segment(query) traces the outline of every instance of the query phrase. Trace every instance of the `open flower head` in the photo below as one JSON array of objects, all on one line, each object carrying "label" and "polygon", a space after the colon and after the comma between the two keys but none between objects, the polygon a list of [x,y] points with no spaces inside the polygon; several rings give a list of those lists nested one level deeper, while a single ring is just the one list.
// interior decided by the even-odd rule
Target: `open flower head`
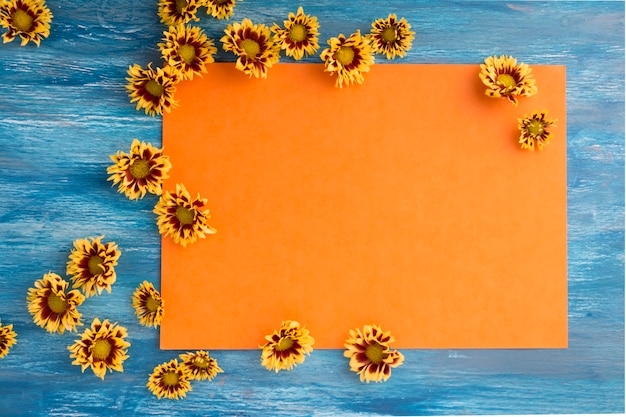
[{"label": "open flower head", "polygon": [[155,288],[151,282],[144,281],[137,287],[132,296],[132,305],[141,324],[148,327],[152,326],[157,327],[160,325],[164,314],[164,303],[159,292]]},{"label": "open flower head", "polygon": [[170,361],[159,365],[155,367],[146,385],[151,392],[160,399],[164,397],[170,399],[175,399],[177,400],[186,396],[186,393],[192,390],[190,382],[190,372],[188,368],[182,364],[175,358]]},{"label": "open flower head", "polygon": [[87,368],[91,368],[94,374],[104,380],[107,370],[111,372],[116,371],[123,372],[123,363],[128,357],[127,350],[131,343],[126,341],[127,335],[127,329],[115,323],[110,323],[107,319],[101,322],[98,318],[94,318],[90,328],[85,329],[80,339],[75,340],[74,344],[67,347],[71,353],[69,357],[75,359],[71,364],[80,366],[83,373]]},{"label": "open flower head", "polygon": [[188,244],[193,243],[200,238],[205,238],[207,234],[213,234],[217,231],[208,225],[208,221],[210,218],[209,210],[203,208],[208,200],[205,198],[201,198],[199,194],[193,199],[183,184],[177,184],[174,192],[166,191],[161,197],[154,209],[154,213],[158,215],[157,224],[160,234],[171,237],[175,243],[182,245],[184,247]]},{"label": "open flower head", "polygon": [[131,200],[143,198],[148,193],[158,195],[162,194],[162,182],[169,177],[168,173],[171,167],[168,156],[163,154],[163,150],[155,147],[150,143],[140,142],[135,138],[131,145],[130,154],[120,151],[110,157],[114,164],[106,168],[109,175],[108,181],[113,181],[113,185],[118,185],[118,191],[125,194]]},{"label": "open flower head", "polygon": [[65,330],[72,331],[76,331],[76,326],[82,326],[81,319],[82,315],[76,308],[81,305],[85,299],[84,295],[77,290],[72,290],[68,291],[69,283],[56,274],[51,272],[43,275],[42,279],[35,281],[34,287],[29,288],[27,295],[28,309],[29,313],[33,316],[34,323],[50,332],[56,332],[63,334]]},{"label": "open flower head", "polygon": [[527,65],[523,63],[518,64],[516,59],[511,56],[493,56],[487,57],[484,62],[480,67],[479,77],[487,88],[484,93],[490,97],[499,98],[505,98],[516,106],[518,105],[520,96],[528,97],[537,94],[537,89],[535,80],[532,76],[532,69]]},{"label": "open flower head", "polygon": [[284,21],[284,29],[275,23],[271,29],[276,35],[280,44],[281,49],[285,50],[287,56],[292,56],[295,60],[299,60],[305,56],[314,55],[319,48],[318,40],[319,32],[319,24],[315,16],[305,15],[302,7],[299,7],[296,14],[289,12],[288,19]]},{"label": "open flower head", "polygon": [[168,31],[164,32],[165,36],[162,43],[158,44],[163,58],[172,71],[176,72],[181,80],[193,79],[193,75],[199,75],[206,72],[206,64],[214,62],[213,56],[217,51],[212,40],[208,39],[200,27],[185,25],[171,26]]},{"label": "open flower head", "polygon": [[13,326],[14,325],[10,324],[3,326],[0,321],[0,359],[4,358],[8,354],[11,347],[17,343],[17,335],[15,331],[13,331]]},{"label": "open flower head", "polygon": [[207,7],[207,13],[213,17],[219,19],[227,19],[232,16],[234,12],[234,8],[236,4],[236,0],[203,0],[201,4]]},{"label": "open flower head", "polygon": [[161,20],[161,22],[169,26],[175,26],[182,23],[183,24],[192,21],[199,21],[199,19],[196,15],[198,8],[200,5],[200,0],[158,0],[158,14]]},{"label": "open flower head", "polygon": [[371,24],[372,28],[368,36],[374,52],[380,54],[384,54],[387,59],[393,59],[397,57],[404,57],[411,48],[415,33],[410,30],[411,27],[404,17],[397,21],[396,14],[389,14],[386,19],[378,19]]},{"label": "open flower head", "polygon": [[518,127],[520,131],[519,143],[521,144],[521,148],[533,151],[536,142],[537,147],[542,150],[544,146],[549,144],[553,134],[549,130],[551,126],[556,126],[555,123],[559,120],[553,119],[549,119],[547,116],[547,110],[539,111],[534,110],[531,114],[518,119]]},{"label": "open flower head", "polygon": [[241,24],[236,22],[230,25],[224,30],[225,34],[221,39],[224,50],[232,52],[239,57],[236,62],[236,68],[241,71],[250,76],[266,78],[268,68],[279,61],[280,55],[280,46],[277,42],[276,37],[271,33],[270,28],[262,24],[253,24],[250,19],[244,18]]},{"label": "open flower head", "polygon": [[98,238],[80,239],[73,242],[74,247],[71,251],[67,265],[66,272],[71,278],[73,284],[73,288],[80,288],[87,298],[93,295],[100,295],[104,289],[110,294],[112,285],[116,280],[115,266],[122,253],[114,242],[101,243],[103,236],[96,237]]},{"label": "open flower head", "polygon": [[42,39],[47,38],[50,33],[50,23],[53,17],[52,13],[43,0],[2,0],[0,3],[0,26],[8,30],[3,35],[3,43],[12,42],[18,35],[21,39],[21,45],[24,46],[30,41],[39,46]]},{"label": "open flower head", "polygon": [[379,326],[373,325],[365,325],[362,330],[358,329],[350,330],[350,337],[346,340],[345,347],[344,356],[350,358],[350,369],[359,375],[361,382],[380,382],[387,381],[391,375],[391,369],[400,366],[404,360],[404,356],[396,350],[391,350],[390,345],[395,339],[391,336],[390,332],[384,332]]},{"label": "open flower head", "polygon": [[188,352],[184,354],[180,354],[179,356],[182,362],[182,366],[185,366],[188,370],[189,380],[212,380],[218,373],[222,373],[223,371],[218,365],[216,359],[210,357],[208,352],[202,350],[194,352]]},{"label": "open flower head", "polygon": [[268,369],[277,372],[281,370],[289,370],[305,361],[305,354],[308,355],[313,351],[314,338],[309,335],[309,331],[303,327],[296,321],[287,320],[282,322],[280,329],[272,334],[265,337],[266,341],[264,345],[260,346],[262,350],[261,357],[261,364]]},{"label": "open flower head", "polygon": [[347,38],[342,33],[337,37],[332,37],[327,41],[329,48],[324,49],[320,56],[325,64],[325,71],[336,76],[336,81],[335,85],[341,88],[344,84],[348,86],[354,84],[361,84],[364,80],[363,74],[370,71],[370,66],[374,64],[374,55],[368,39],[361,35],[360,31],[356,31]]},{"label": "open flower head", "polygon": [[129,67],[126,89],[130,98],[131,103],[136,102],[136,110],[143,108],[146,114],[153,116],[157,114],[162,115],[164,111],[169,112],[179,104],[174,98],[176,89],[176,83],[180,80],[175,70],[169,67],[152,69],[150,62],[145,69],[137,64]]}]

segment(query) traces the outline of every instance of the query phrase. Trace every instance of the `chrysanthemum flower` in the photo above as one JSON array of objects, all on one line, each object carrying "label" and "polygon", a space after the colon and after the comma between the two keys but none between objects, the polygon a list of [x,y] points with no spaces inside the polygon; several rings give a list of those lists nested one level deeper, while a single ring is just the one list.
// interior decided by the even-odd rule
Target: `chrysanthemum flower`
[{"label": "chrysanthemum flower", "polygon": [[121,254],[114,242],[101,243],[101,239],[105,236],[100,236],[96,238],[84,239],[79,239],[73,242],[74,247],[71,251],[67,265],[66,272],[71,278],[73,284],[73,288],[80,288],[87,297],[98,294],[99,296],[105,289],[109,294],[111,291],[111,286],[116,280],[116,273],[114,268]]},{"label": "chrysanthemum flower", "polygon": [[261,358],[262,365],[268,369],[277,372],[281,370],[289,370],[305,361],[305,354],[309,355],[313,350],[314,338],[309,335],[309,331],[303,327],[296,321],[288,320],[282,322],[280,330],[276,331],[272,334],[265,337],[266,343],[259,347],[262,349]]},{"label": "chrysanthemum flower", "polygon": [[225,34],[221,39],[224,51],[230,51],[239,57],[236,62],[236,68],[251,76],[267,78],[267,69],[279,61],[280,55],[280,46],[277,42],[276,38],[271,33],[270,28],[262,24],[253,24],[251,20],[244,18],[241,24],[236,22],[229,26],[224,30]]},{"label": "chrysanthemum flower", "polygon": [[201,4],[207,7],[207,13],[214,17],[218,19],[227,19],[233,15],[235,4],[236,6],[236,0],[203,0]]},{"label": "chrysanthemum flower", "polygon": [[410,31],[411,26],[404,17],[397,21],[396,14],[389,14],[386,19],[378,19],[371,24],[372,28],[368,36],[374,52],[380,54],[384,54],[387,59],[393,59],[397,57],[402,57],[406,55],[407,51],[411,49],[415,32]]},{"label": "chrysanthemum flower", "polygon": [[481,72],[478,75],[486,87],[485,94],[491,97],[498,98],[504,97],[516,106],[518,105],[518,97],[523,96],[529,97],[537,93],[537,89],[534,78],[532,78],[532,69],[527,65],[523,63],[518,64],[516,59],[511,56],[505,56],[503,55],[499,57],[491,56],[485,59],[484,64],[480,65]]},{"label": "chrysanthemum flower", "polygon": [[183,24],[192,21],[200,21],[196,14],[199,6],[201,5],[199,0],[159,0],[158,5],[158,14],[161,20],[161,22],[169,26],[175,26],[182,23]]},{"label": "chrysanthemum flower", "polygon": [[288,19],[284,21],[284,29],[275,23],[271,29],[276,35],[280,43],[281,49],[285,50],[287,56],[291,56],[296,60],[302,59],[304,55],[313,55],[319,48],[318,39],[319,31],[318,33],[319,24],[316,17],[304,14],[302,7],[299,7],[296,14],[289,12]]},{"label": "chrysanthemum flower", "polygon": [[192,390],[190,382],[190,372],[188,368],[182,364],[179,364],[177,359],[172,359],[171,361],[163,363],[155,367],[146,385],[151,392],[160,399],[163,397],[177,400],[186,396],[186,393]]},{"label": "chrysanthemum flower", "polygon": [[176,72],[181,80],[193,79],[194,74],[200,75],[202,72],[206,72],[205,64],[214,62],[213,56],[217,51],[212,40],[208,39],[204,32],[198,27],[181,25],[170,27],[168,31],[163,33],[165,34],[164,42],[158,44],[163,58],[170,68]]},{"label": "chrysanthemum flower", "polygon": [[120,151],[110,157],[114,164],[107,168],[107,173],[112,175],[107,180],[113,181],[113,185],[118,185],[118,191],[125,194],[131,200],[143,198],[147,192],[157,195],[161,195],[162,191],[162,182],[169,177],[168,173],[171,167],[168,156],[163,154],[163,150],[155,147],[150,143],[140,142],[135,138],[131,145],[130,154]]},{"label": "chrysanthemum flower", "polygon": [[73,365],[80,365],[83,374],[86,368],[90,367],[96,376],[104,379],[107,370],[111,372],[116,371],[123,372],[123,363],[128,357],[127,350],[131,343],[126,341],[127,335],[127,329],[115,323],[111,324],[108,320],[101,321],[95,317],[90,328],[85,329],[80,339],[75,340],[74,344],[67,347],[71,353],[69,358],[74,358]]},{"label": "chrysanthemum flower", "polygon": [[43,0],[3,0],[0,4],[0,26],[6,28],[7,32],[3,34],[3,43],[12,42],[17,35],[21,38],[21,46],[26,45],[30,40],[38,46],[41,40],[48,37],[50,33],[50,23],[53,17],[52,13]]},{"label": "chrysanthemum flower", "polygon": [[0,359],[4,358],[8,354],[10,349],[13,345],[17,343],[17,338],[16,340],[17,335],[15,331],[13,331],[13,326],[14,325],[10,324],[3,326],[0,321]]},{"label": "chrysanthemum flower", "polygon": [[152,326],[156,327],[160,325],[164,314],[164,303],[159,292],[155,288],[151,282],[144,281],[137,287],[132,296],[132,305],[141,324],[148,327]]},{"label": "chrysanthemum flower", "polygon": [[344,346],[348,349],[344,352],[344,356],[350,358],[350,369],[360,375],[360,380],[369,383],[370,381],[381,382],[388,380],[391,375],[391,368],[400,366],[404,360],[404,356],[399,352],[395,350],[391,350],[389,345],[395,341],[389,332],[384,332],[379,326],[373,325],[365,325],[363,330],[359,329],[350,330],[350,336]]},{"label": "chrysanthemum flower", "polygon": [[199,194],[195,198],[191,198],[191,196],[183,184],[176,184],[176,191],[172,192],[166,191],[161,197],[154,209],[154,213],[158,215],[157,224],[160,234],[171,237],[175,243],[182,245],[184,247],[188,244],[193,243],[199,238],[205,238],[207,234],[213,234],[217,231],[207,224],[210,217],[208,209],[203,209],[208,200],[205,198],[201,198]]},{"label": "chrysanthemum flower", "polygon": [[538,149],[542,150],[544,146],[549,144],[553,134],[548,130],[550,126],[556,126],[555,123],[559,120],[547,118],[547,110],[539,111],[534,110],[529,118],[528,114],[521,118],[518,119],[518,127],[521,133],[520,134],[519,142],[522,149],[527,149],[533,151],[536,142]]},{"label": "chrysanthemum flower", "polygon": [[337,37],[330,38],[327,42],[330,47],[323,50],[320,56],[325,63],[325,71],[337,76],[335,85],[341,88],[344,84],[348,86],[355,83],[361,84],[364,80],[363,73],[368,72],[370,68],[374,63],[374,56],[371,47],[367,38],[361,35],[359,30],[346,38],[342,33]]},{"label": "chrysanthemum flower", "polygon": [[169,112],[179,104],[174,98],[176,88],[176,83],[180,81],[175,71],[169,67],[152,69],[150,62],[145,69],[137,64],[130,66],[127,72],[129,76],[126,80],[130,83],[126,86],[130,99],[131,103],[137,102],[136,107],[137,110],[143,108],[146,114],[153,116],[156,114],[162,115],[164,111]]},{"label": "chrysanthemum flower", "polygon": [[28,306],[29,313],[33,316],[34,323],[50,332],[56,332],[63,334],[65,330],[72,331],[76,331],[76,326],[82,326],[81,318],[82,314],[75,308],[82,304],[85,299],[84,295],[77,290],[68,291],[69,283],[56,274],[51,272],[44,275],[42,279],[35,281],[34,288],[29,288],[27,296]]},{"label": "chrysanthemum flower", "polygon": [[193,352],[189,352],[179,355],[183,365],[189,370],[189,380],[212,380],[218,373],[222,373],[223,371],[218,365],[217,361],[209,356],[209,353],[203,350]]}]

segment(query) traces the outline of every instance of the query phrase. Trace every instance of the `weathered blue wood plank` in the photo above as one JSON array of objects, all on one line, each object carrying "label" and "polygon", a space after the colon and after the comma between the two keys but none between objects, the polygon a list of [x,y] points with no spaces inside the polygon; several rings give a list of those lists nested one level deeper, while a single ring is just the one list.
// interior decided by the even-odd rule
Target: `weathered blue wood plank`
[{"label": "weathered blue wood plank", "polygon": [[[0,320],[14,324],[19,342],[0,363],[0,415],[188,415],[405,415],[558,413],[622,413],[624,409],[624,3],[615,1],[534,2],[468,1],[359,1],[342,4],[326,0],[300,2],[249,0],[238,3],[234,20],[246,17],[262,23],[280,22],[299,5],[320,19],[322,41],[341,32],[367,31],[371,21],[394,11],[409,20],[417,34],[413,49],[402,63],[480,63],[486,55],[509,53],[530,64],[567,65],[568,121],[568,243],[570,348],[559,350],[405,350],[406,362],[386,384],[364,385],[349,370],[340,350],[318,351],[292,372],[275,375],[260,367],[258,351],[213,351],[225,372],[210,383],[197,383],[184,401],[158,400],[144,388],[151,369],[181,352],[158,350],[158,331],[138,326],[129,302],[133,290],[144,278],[158,284],[160,247],[152,209],[154,198],[132,203],[112,189],[105,174],[109,154],[128,147],[133,137],[161,144],[161,120],[135,111],[124,91],[127,66],[160,61],[156,45],[164,29],[156,15],[156,1],[47,1],[54,17],[51,35],[39,48],[11,43],[0,46],[0,215]],[[131,345],[124,373],[109,374],[104,382],[72,365],[66,348],[76,335],[49,335],[32,323],[25,301],[27,288],[49,270],[62,274],[73,239],[103,234],[118,243],[123,253],[118,266],[118,280],[111,293],[91,298],[81,307],[86,323],[96,316],[118,321],[128,328]],[[199,24],[217,41],[227,23],[202,16]],[[234,57],[220,50],[218,61],[233,61]]]}]

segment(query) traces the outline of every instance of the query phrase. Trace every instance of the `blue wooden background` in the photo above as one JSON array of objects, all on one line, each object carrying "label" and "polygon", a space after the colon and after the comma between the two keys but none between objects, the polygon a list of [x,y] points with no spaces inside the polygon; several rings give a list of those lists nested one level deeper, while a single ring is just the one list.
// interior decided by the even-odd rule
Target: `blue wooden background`
[{"label": "blue wooden background", "polygon": [[[157,44],[165,27],[158,22],[156,0],[47,0],[54,16],[50,37],[36,46],[20,47],[18,41],[0,46],[0,318],[3,324],[13,323],[19,342],[0,363],[0,415],[272,415],[277,416],[586,413],[620,413],[624,411],[624,4],[620,1],[575,2],[495,1],[333,1],[244,0],[237,5],[234,21],[247,17],[258,23],[280,22],[300,4],[321,22],[321,40],[358,29],[367,32],[371,21],[392,12],[407,18],[417,34],[413,49],[401,63],[479,63],[490,54],[511,54],[530,64],[567,65],[568,166],[569,348],[560,350],[405,350],[406,361],[385,384],[360,384],[339,350],[317,351],[294,371],[275,374],[260,367],[258,351],[213,351],[225,373],[210,382],[196,382],[184,401],[158,400],[144,386],[153,367],[182,353],[158,350],[158,330],[138,326],[130,302],[132,291],[143,279],[159,284],[160,241],[151,210],[156,201],[153,195],[135,203],[128,200],[106,182],[109,154],[128,147],[133,138],[161,144],[161,118],[149,118],[130,104],[124,88],[127,67],[134,63],[160,62]],[[26,308],[26,290],[48,270],[64,275],[66,259],[74,239],[102,234],[118,243],[123,253],[117,268],[118,278],[112,293],[88,299],[81,308],[86,324],[95,316],[117,321],[128,328],[131,345],[124,373],[108,374],[104,381],[72,364],[66,346],[72,343],[77,334],[49,334],[33,324]],[[200,24],[217,43],[227,23],[202,14]],[[234,61],[234,57],[219,50],[217,61]]]}]

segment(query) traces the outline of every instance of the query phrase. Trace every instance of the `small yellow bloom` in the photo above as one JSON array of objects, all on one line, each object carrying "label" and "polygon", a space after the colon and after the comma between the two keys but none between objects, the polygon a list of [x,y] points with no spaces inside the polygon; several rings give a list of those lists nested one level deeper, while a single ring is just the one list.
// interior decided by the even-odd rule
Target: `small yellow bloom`
[{"label": "small yellow bloom", "polygon": [[222,373],[223,371],[218,365],[217,361],[209,356],[209,353],[203,350],[188,353],[179,355],[183,365],[189,370],[189,380],[212,380],[218,373]]},{"label": "small yellow bloom", "polygon": [[152,326],[157,327],[160,325],[164,314],[164,303],[159,292],[155,288],[152,283],[144,280],[134,292],[132,296],[132,305],[141,324],[148,327]]},{"label": "small yellow bloom", "polygon": [[77,290],[68,291],[69,283],[56,274],[51,272],[44,275],[42,279],[35,281],[34,288],[29,288],[27,296],[28,306],[29,313],[33,316],[34,323],[50,332],[56,332],[63,334],[65,330],[72,331],[76,331],[76,326],[82,326],[81,318],[82,314],[75,308],[82,304],[85,299],[84,295]]},{"label": "small yellow bloom", "polygon": [[215,18],[220,19],[227,19],[233,15],[235,4],[236,6],[236,0],[202,0],[202,5],[207,7],[207,14],[209,14]]},{"label": "small yellow bloom", "polygon": [[350,369],[355,372],[360,376],[360,380],[369,383],[370,381],[379,382],[387,381],[391,375],[391,368],[400,366],[404,362],[404,357],[400,352],[390,349],[390,344],[396,341],[389,332],[384,332],[379,326],[373,325],[365,325],[363,330],[359,329],[350,330],[350,336],[344,346],[348,349],[344,352],[344,356],[350,358]]},{"label": "small yellow bloom", "polygon": [[190,372],[188,368],[182,364],[179,364],[177,359],[173,359],[169,362],[163,363],[155,367],[146,385],[151,392],[160,399],[164,397],[170,399],[175,399],[177,400],[186,396],[186,393],[192,390],[190,382]]},{"label": "small yellow bloom", "polygon": [[89,366],[95,374],[103,380],[107,371],[113,372],[114,371],[123,372],[123,362],[128,359],[127,350],[130,345],[126,340],[127,336],[127,329],[115,323],[111,324],[108,320],[101,321],[95,317],[90,328],[85,329],[80,339],[75,340],[74,344],[67,347],[71,353],[69,358],[74,358],[73,365],[80,365],[83,373]]},{"label": "small yellow bloom", "polygon": [[537,94],[537,89],[534,78],[532,78],[532,69],[527,65],[523,63],[518,64],[516,59],[511,56],[506,56],[503,55],[499,57],[491,56],[485,59],[484,64],[480,64],[480,71],[479,76],[483,83],[487,88],[484,93],[491,97],[498,98],[502,97],[507,99],[516,106],[518,105],[518,97],[523,96],[527,97]]},{"label": "small yellow bloom", "polygon": [[325,71],[337,77],[335,85],[341,88],[344,84],[348,86],[354,84],[361,84],[364,80],[363,73],[369,72],[370,66],[374,64],[374,55],[368,39],[360,34],[360,30],[346,38],[342,33],[337,37],[330,38],[327,42],[330,47],[323,50],[320,56],[325,64]]},{"label": "small yellow bloom", "polygon": [[230,25],[224,30],[225,34],[221,39],[223,43],[223,50],[232,52],[239,57],[236,62],[236,68],[241,71],[250,76],[266,78],[268,68],[279,61],[280,55],[280,46],[277,42],[276,37],[271,34],[270,28],[262,24],[253,24],[251,20],[244,18],[241,24],[236,22]]},{"label": "small yellow bloom", "polygon": [[162,115],[164,111],[169,113],[173,107],[178,107],[178,102],[173,98],[176,90],[176,84],[180,81],[175,70],[169,67],[152,69],[150,62],[145,69],[137,64],[130,66],[127,72],[129,76],[126,80],[130,82],[125,86],[132,103],[137,102],[136,107],[137,110],[143,108],[146,114],[153,116],[156,114]]},{"label": "small yellow bloom", "polygon": [[41,40],[48,37],[50,33],[50,23],[53,17],[52,13],[43,0],[2,0],[0,3],[0,26],[8,30],[3,36],[3,43],[12,42],[18,35],[21,39],[21,46],[26,45],[30,40],[38,46]]},{"label": "small yellow bloom", "polygon": [[157,224],[160,234],[171,237],[175,243],[182,245],[184,247],[188,244],[193,243],[199,238],[205,238],[207,234],[213,234],[217,231],[207,224],[210,217],[208,209],[203,209],[208,200],[204,198],[201,198],[199,194],[193,199],[183,184],[176,184],[176,191],[172,192],[166,191],[161,197],[154,209],[154,213],[158,215]]},{"label": "small yellow bloom", "polygon": [[200,21],[196,14],[199,6],[201,5],[200,0],[158,0],[158,14],[161,20],[161,22],[169,26],[175,26],[182,23],[183,24],[193,21]]},{"label": "small yellow bloom", "polygon": [[304,14],[303,8],[299,7],[296,14],[289,12],[288,19],[284,21],[284,29],[275,23],[271,29],[276,35],[282,49],[286,51],[286,56],[292,56],[295,60],[299,60],[303,58],[306,53],[307,56],[315,54],[319,47],[318,41],[319,31],[319,24],[316,17]]},{"label": "small yellow bloom", "polygon": [[518,118],[518,128],[520,132],[519,142],[522,149],[526,149],[533,151],[536,142],[538,149],[542,150],[544,146],[549,144],[553,134],[549,131],[549,127],[556,126],[557,119],[551,119],[547,118],[547,109],[540,112],[535,110],[532,113],[530,117],[525,114],[523,118]]},{"label": "small yellow bloom", "polygon": [[116,273],[114,268],[121,254],[114,242],[101,243],[101,239],[105,236],[100,236],[96,238],[79,239],[73,242],[74,247],[71,251],[67,265],[66,272],[71,278],[73,284],[73,288],[80,288],[87,297],[98,294],[99,296],[105,289],[109,294],[111,291],[111,285],[115,283],[116,279]]},{"label": "small yellow bloom", "polygon": [[397,21],[396,14],[389,14],[386,19],[378,19],[371,24],[372,28],[368,36],[374,52],[380,54],[384,54],[387,59],[393,59],[397,57],[404,57],[411,48],[415,32],[410,31],[411,26],[404,17]]},{"label": "small yellow bloom", "polygon": [[217,51],[212,40],[208,39],[204,32],[198,27],[181,25],[174,27],[170,27],[168,31],[164,33],[165,37],[162,43],[157,44],[161,52],[163,58],[171,70],[175,71],[181,80],[193,79],[194,74],[199,75],[206,72],[206,64],[214,62],[213,56]]},{"label": "small yellow bloom", "polygon": [[3,326],[0,320],[0,359],[4,358],[8,354],[11,347],[17,343],[17,338],[16,340],[17,335],[15,331],[13,331],[13,326],[14,325],[10,324]]},{"label": "small yellow bloom", "polygon": [[269,370],[273,370],[278,373],[281,370],[289,370],[305,361],[305,354],[308,355],[313,351],[314,338],[309,335],[309,331],[303,327],[296,321],[288,320],[282,322],[280,329],[272,334],[265,336],[266,344],[259,346],[262,350],[261,357],[261,364]]},{"label": "small yellow bloom", "polygon": [[169,177],[168,173],[171,167],[171,164],[168,157],[163,154],[163,150],[155,147],[150,143],[140,142],[135,138],[131,145],[130,154],[120,151],[110,157],[114,164],[107,168],[107,173],[111,174],[108,180],[113,181],[113,185],[118,185],[118,191],[125,194],[131,200],[143,198],[147,192],[157,195],[161,195],[163,181]]}]

